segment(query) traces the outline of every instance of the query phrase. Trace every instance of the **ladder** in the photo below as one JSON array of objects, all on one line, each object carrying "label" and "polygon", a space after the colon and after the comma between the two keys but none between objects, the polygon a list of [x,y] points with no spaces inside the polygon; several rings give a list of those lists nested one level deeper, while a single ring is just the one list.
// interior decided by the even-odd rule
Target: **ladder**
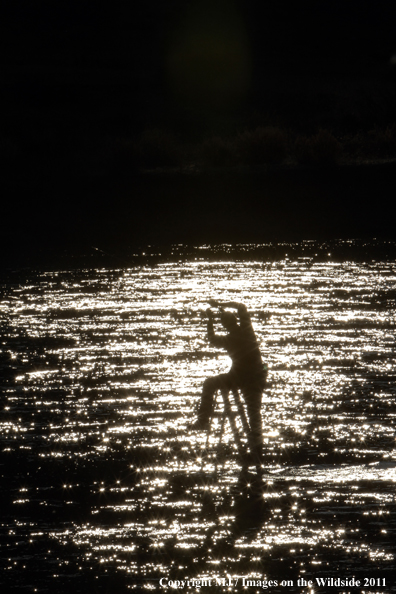
[{"label": "ladder", "polygon": [[[218,448],[221,446],[226,418],[229,422],[230,426],[233,435],[234,441],[237,447],[239,461],[245,466],[248,458],[247,445],[253,455],[253,450],[250,443],[251,430],[247,419],[245,409],[240,396],[238,389],[226,390],[219,390],[224,404],[221,421]],[[205,453],[208,451],[212,420],[216,413],[212,413],[212,415],[209,419],[209,424],[207,432],[206,442],[202,461],[201,470],[203,470]],[[247,442],[245,445],[242,441],[235,419],[238,415],[242,424],[242,430]],[[230,393],[232,393],[234,402],[237,408],[237,413],[232,410],[232,405],[230,401]],[[217,402],[217,394],[215,394],[214,410]],[[216,474],[218,461],[216,456],[215,469]]]}]

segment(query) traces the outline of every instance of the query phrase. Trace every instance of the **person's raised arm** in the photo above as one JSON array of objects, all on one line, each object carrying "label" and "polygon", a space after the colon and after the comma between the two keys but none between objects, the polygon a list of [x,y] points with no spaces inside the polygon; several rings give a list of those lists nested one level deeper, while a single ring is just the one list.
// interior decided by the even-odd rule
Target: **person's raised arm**
[{"label": "person's raised arm", "polygon": [[212,311],[208,308],[206,311],[208,318],[207,327],[207,331],[209,343],[213,346],[216,346],[221,348],[225,348],[225,337],[221,336],[216,336],[214,331],[213,322],[213,315]]},{"label": "person's raised arm", "polygon": [[232,301],[226,302],[222,302],[212,299],[208,300],[208,302],[211,306],[221,308],[229,307],[227,308],[233,308],[244,311],[246,310],[246,306],[243,304],[236,302]]},{"label": "person's raised arm", "polygon": [[208,301],[213,307],[218,307],[221,311],[224,308],[234,308],[238,310],[239,319],[241,323],[250,323],[250,316],[245,305],[244,304],[232,301],[226,302],[222,302],[212,299]]}]

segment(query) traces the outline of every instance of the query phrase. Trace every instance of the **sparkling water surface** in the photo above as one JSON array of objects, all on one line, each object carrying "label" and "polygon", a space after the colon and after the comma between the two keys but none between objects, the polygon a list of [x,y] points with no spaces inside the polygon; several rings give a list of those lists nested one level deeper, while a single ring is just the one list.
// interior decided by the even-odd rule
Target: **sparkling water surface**
[{"label": "sparkling water surface", "polygon": [[[269,259],[256,257],[255,246],[245,246],[246,258],[235,258],[229,246],[208,247],[169,261],[122,267],[20,273],[3,282],[1,306],[1,459],[2,490],[1,551],[4,565],[2,584],[14,592],[75,592],[170,591],[177,580],[214,580],[184,587],[184,591],[315,592],[396,592],[395,568],[396,488],[395,413],[395,326],[396,262],[389,260],[315,258],[311,245],[310,253]],[[248,307],[270,373],[262,404],[264,444],[262,477],[248,459],[243,464],[227,421],[221,445],[219,441],[221,415],[213,419],[210,435],[190,429],[205,377],[225,372],[231,364],[226,354],[209,346],[206,337],[206,310],[209,297],[242,302]],[[329,588],[318,585],[315,578],[353,578],[361,579],[362,587]],[[300,578],[314,582],[311,588],[297,585]],[[263,580],[276,580],[279,586],[263,587]]]}]

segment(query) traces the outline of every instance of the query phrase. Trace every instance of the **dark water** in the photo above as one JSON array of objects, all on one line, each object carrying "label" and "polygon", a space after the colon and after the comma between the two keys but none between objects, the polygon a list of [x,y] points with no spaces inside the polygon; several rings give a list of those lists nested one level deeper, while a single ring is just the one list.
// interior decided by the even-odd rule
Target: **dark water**
[{"label": "dark water", "polygon": [[[201,249],[172,261],[125,268],[104,268],[13,274],[2,286],[1,402],[1,555],[4,567],[1,583],[6,592],[81,592],[172,591],[175,580],[208,580],[178,587],[186,591],[311,592],[396,592],[395,568],[396,487],[395,414],[395,323],[396,261],[389,259],[313,257],[312,244],[308,257],[303,251],[271,260],[256,256],[255,246],[240,247],[237,259],[226,246]],[[219,447],[219,418],[214,419],[209,446],[205,451],[206,434],[189,430],[204,378],[227,370],[228,358],[206,344],[205,301],[211,297],[243,302],[248,306],[269,372],[269,384],[263,398],[264,461],[262,478],[253,466],[242,465],[228,424]],[[317,578],[353,579],[361,585],[318,585]]]}]

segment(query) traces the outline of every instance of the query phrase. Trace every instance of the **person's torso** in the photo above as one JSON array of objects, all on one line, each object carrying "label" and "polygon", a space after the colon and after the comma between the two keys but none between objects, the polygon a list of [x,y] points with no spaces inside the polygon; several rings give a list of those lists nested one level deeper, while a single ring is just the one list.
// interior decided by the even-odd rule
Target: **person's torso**
[{"label": "person's torso", "polygon": [[232,370],[239,374],[244,374],[261,373],[263,368],[261,355],[255,334],[254,333],[253,329],[237,327],[235,330],[231,331],[227,337],[227,343],[226,348],[229,355],[232,360]]}]

